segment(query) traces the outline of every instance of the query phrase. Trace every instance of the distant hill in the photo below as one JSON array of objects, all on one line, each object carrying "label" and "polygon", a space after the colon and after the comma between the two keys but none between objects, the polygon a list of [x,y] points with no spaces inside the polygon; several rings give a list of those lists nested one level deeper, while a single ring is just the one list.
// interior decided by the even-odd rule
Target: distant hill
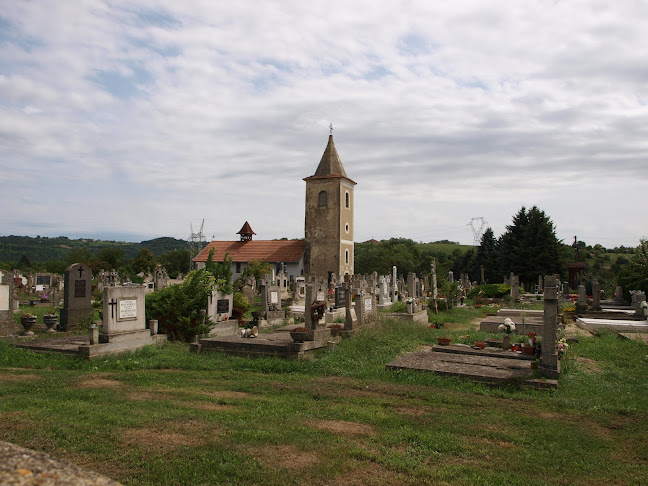
[{"label": "distant hill", "polygon": [[124,250],[124,258],[134,258],[142,248],[148,248],[157,257],[166,252],[178,249],[186,249],[190,246],[186,241],[168,237],[162,237],[138,243],[84,239],[70,239],[64,236],[54,237],[40,237],[12,236],[0,236],[0,262],[17,263],[24,254],[32,262],[47,262],[61,260],[65,260],[69,253],[76,249],[85,249],[94,254],[104,247],[118,247]]}]

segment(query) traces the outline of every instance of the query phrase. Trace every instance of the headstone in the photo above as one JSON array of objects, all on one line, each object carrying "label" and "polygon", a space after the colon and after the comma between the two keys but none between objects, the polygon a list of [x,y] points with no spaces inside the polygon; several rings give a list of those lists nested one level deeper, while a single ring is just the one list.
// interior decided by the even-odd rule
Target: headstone
[{"label": "headstone", "polygon": [[592,305],[594,310],[600,310],[600,305],[601,287],[600,283],[598,281],[594,281],[592,285]]},{"label": "headstone", "polygon": [[216,289],[213,289],[209,297],[207,308],[207,316],[209,320],[216,323],[228,320],[232,317],[233,301],[233,294],[227,294]]},{"label": "headstone", "polygon": [[3,270],[0,270],[0,335],[12,335],[17,333],[18,329],[14,319],[14,279],[12,274]]},{"label": "headstone", "polygon": [[539,371],[544,375],[551,378],[557,378],[559,373],[558,368],[558,356],[556,350],[558,317],[557,308],[557,282],[554,276],[549,276],[545,279],[544,296],[544,307],[542,337],[542,345]]},{"label": "headstone", "polygon": [[143,336],[150,336],[150,331],[146,330],[145,315],[145,287],[137,286],[121,287],[104,287],[103,292],[103,331],[99,336],[99,343],[107,343],[134,339],[138,339]]},{"label": "headstone", "polygon": [[335,308],[347,308],[348,292],[348,285],[343,284],[335,288]]},{"label": "headstone", "polygon": [[585,285],[579,285],[578,288],[578,303],[583,304],[587,303],[586,302],[586,289]]},{"label": "headstone", "polygon": [[486,283],[485,280],[485,272],[483,264],[480,268],[480,275],[481,277],[480,281],[480,285],[484,285]]},{"label": "headstone", "polygon": [[615,296],[615,300],[620,301],[624,300],[623,299],[623,288],[622,286],[618,286],[616,287]]},{"label": "headstone", "polygon": [[392,302],[396,302],[396,296],[398,291],[397,276],[397,267],[393,265],[392,270],[392,275],[391,284],[392,288],[391,290],[392,296],[391,298]]},{"label": "headstone", "polygon": [[569,283],[566,281],[565,281],[562,286],[562,293],[565,299],[569,300],[570,288]]},{"label": "headstone", "polygon": [[164,288],[168,286],[169,277],[165,269],[159,266],[155,271],[154,279],[154,286],[155,290],[159,290]]},{"label": "headstone", "polygon": [[454,283],[454,275],[453,271],[449,271],[448,276],[448,280],[450,283]]},{"label": "headstone", "polygon": [[91,289],[92,271],[87,265],[81,264],[73,264],[66,268],[64,275],[64,305],[60,312],[60,323],[58,327],[59,330],[66,331],[77,325],[90,325],[93,319],[94,314],[94,310],[91,305]]},{"label": "headstone", "polygon": [[352,306],[352,298],[351,291],[348,279],[342,284],[342,290],[344,291],[346,298],[345,304],[346,309],[345,320],[345,330],[349,331],[357,328],[358,326],[357,315],[355,311]]},{"label": "headstone", "polygon": [[633,294],[633,305],[635,309],[636,315],[644,317],[642,303],[646,301],[646,296],[645,292],[636,290]]},{"label": "headstone", "polygon": [[543,291],[543,279],[542,275],[539,275],[538,278],[538,293],[542,293]]},{"label": "headstone", "polygon": [[520,299],[519,292],[519,277],[517,276],[512,275],[511,278],[511,290],[510,294],[511,300],[512,301],[516,303],[519,303]]}]

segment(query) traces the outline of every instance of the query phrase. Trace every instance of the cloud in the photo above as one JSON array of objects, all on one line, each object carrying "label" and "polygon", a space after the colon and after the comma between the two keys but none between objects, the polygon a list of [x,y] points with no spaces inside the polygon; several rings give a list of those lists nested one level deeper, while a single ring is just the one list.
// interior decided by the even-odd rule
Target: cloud
[{"label": "cloud", "polygon": [[[404,236],[423,241],[446,238],[471,243],[470,218],[482,215],[499,235],[522,205],[537,205],[551,216],[562,239],[577,231],[581,240],[608,245],[635,245],[645,232],[632,205],[645,206],[648,104],[645,63],[648,35],[639,20],[647,15],[646,6],[633,2],[467,2],[455,3],[283,2],[273,5],[244,2],[97,2],[40,4],[20,2],[7,5],[0,17],[0,172],[4,188],[0,202],[11,210],[0,218],[3,233],[66,232],[188,236],[188,221],[205,219],[206,233],[230,239],[247,219],[261,238],[303,237],[304,178],[313,173],[325,147],[329,122],[333,122],[336,145],[349,176],[357,181],[356,239]],[[30,194],[30,201],[18,204],[24,194]]]}]

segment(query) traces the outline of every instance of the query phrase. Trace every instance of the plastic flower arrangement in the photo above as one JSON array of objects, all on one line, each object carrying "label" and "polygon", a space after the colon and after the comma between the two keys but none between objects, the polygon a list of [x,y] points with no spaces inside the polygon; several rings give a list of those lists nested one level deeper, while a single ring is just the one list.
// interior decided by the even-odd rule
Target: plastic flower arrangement
[{"label": "plastic flower arrangement", "polygon": [[511,334],[515,329],[515,325],[513,321],[509,318],[506,318],[503,324],[498,325],[498,330],[501,332],[506,332],[507,334]]},{"label": "plastic flower arrangement", "polygon": [[565,338],[561,338],[557,343],[556,347],[559,360],[560,359],[563,358],[562,357],[566,352],[569,346]]}]

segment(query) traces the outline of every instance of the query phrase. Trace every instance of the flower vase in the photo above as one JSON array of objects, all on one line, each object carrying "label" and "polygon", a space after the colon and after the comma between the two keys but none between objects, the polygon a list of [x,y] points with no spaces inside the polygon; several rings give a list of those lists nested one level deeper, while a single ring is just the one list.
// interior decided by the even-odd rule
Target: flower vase
[{"label": "flower vase", "polygon": [[43,317],[43,322],[47,328],[46,332],[50,333],[54,333],[55,332],[54,327],[57,323],[57,315],[55,314],[45,314]]},{"label": "flower vase", "polygon": [[30,315],[24,315],[22,316],[21,317],[21,323],[25,331],[22,335],[29,336],[34,335],[34,332],[32,330],[33,327],[36,323],[36,316]]}]

